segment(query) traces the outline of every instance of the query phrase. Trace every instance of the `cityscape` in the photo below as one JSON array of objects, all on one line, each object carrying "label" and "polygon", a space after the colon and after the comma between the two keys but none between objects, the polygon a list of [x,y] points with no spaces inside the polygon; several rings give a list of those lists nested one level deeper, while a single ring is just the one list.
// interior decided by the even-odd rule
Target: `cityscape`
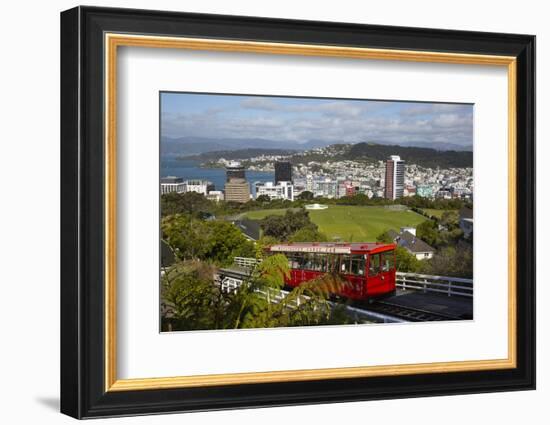
[{"label": "cityscape", "polygon": [[[161,331],[295,326],[360,324],[473,319],[473,243],[474,227],[473,118],[471,105],[295,98],[169,93],[161,104],[161,169],[160,173],[161,229]],[[354,131],[371,120],[370,131],[360,137]],[[282,136],[265,138],[264,125]],[[331,136],[326,138],[317,131],[331,121],[332,125],[323,130]],[[411,140],[410,134],[422,134],[426,140]],[[287,140],[303,133],[304,141]],[[352,134],[359,140],[348,141]],[[372,141],[373,133],[381,139]]]},{"label": "cityscape", "polygon": [[[423,167],[415,164],[408,164],[397,155],[392,155],[385,161],[377,161],[374,165],[350,160],[300,163],[293,165],[286,156],[262,155],[238,161],[221,158],[206,165],[226,169],[227,179],[224,188],[215,188],[212,182],[205,180],[196,180],[184,181],[183,177],[166,176],[161,179],[161,193],[167,193],[173,191],[180,193],[191,191],[201,193],[210,199],[218,201],[222,200],[245,203],[262,195],[266,195],[271,199],[286,199],[292,201],[306,191],[312,193],[314,197],[339,198],[363,194],[371,198],[384,198],[393,200],[409,196],[418,196],[430,199],[436,198],[473,200],[474,181],[472,167],[443,169]],[[246,177],[246,169],[274,174],[272,182],[251,182]],[[329,155],[327,147],[314,150],[317,155]],[[247,168],[242,164],[247,162]]]}]

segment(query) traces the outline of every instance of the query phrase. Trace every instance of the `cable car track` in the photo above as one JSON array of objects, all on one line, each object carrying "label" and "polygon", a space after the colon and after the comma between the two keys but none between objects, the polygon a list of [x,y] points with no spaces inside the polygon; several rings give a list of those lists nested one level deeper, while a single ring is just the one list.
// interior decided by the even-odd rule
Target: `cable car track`
[{"label": "cable car track", "polygon": [[441,321],[456,320],[460,320],[459,318],[443,314],[415,308],[407,307],[383,301],[376,301],[370,304],[366,303],[356,303],[356,307],[368,311],[372,311],[376,313],[398,318],[404,320],[411,322]]}]

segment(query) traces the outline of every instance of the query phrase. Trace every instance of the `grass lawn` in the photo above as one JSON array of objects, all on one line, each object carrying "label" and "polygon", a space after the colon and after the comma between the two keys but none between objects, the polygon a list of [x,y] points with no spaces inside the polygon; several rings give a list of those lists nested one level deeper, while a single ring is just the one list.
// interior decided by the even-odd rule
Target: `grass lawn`
[{"label": "grass lawn", "polygon": [[431,216],[433,216],[437,218],[441,218],[442,214],[448,211],[457,211],[455,210],[449,210],[431,209],[425,208],[423,209],[422,209],[425,213]]},{"label": "grass lawn", "polygon": [[[393,211],[383,207],[342,206],[338,205],[329,205],[329,209],[321,210],[310,210],[309,213],[312,221],[318,225],[321,232],[325,233],[330,239],[337,237],[344,241],[365,242],[375,241],[377,236],[383,232],[392,228],[398,231],[401,226],[416,226],[426,220],[426,218],[412,211]],[[258,220],[270,215],[283,215],[286,210],[282,209],[253,211],[246,213],[247,218]]]}]

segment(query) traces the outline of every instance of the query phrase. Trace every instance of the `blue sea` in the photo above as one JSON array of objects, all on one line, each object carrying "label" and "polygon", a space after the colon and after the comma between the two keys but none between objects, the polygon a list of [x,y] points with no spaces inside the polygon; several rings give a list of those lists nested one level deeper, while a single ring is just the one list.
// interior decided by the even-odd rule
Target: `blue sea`
[{"label": "blue sea", "polygon": [[[200,162],[192,160],[180,160],[172,158],[161,158],[160,166],[161,170],[161,177],[170,176],[182,177],[184,180],[195,179],[207,180],[212,182],[215,186],[215,190],[223,190],[226,179],[225,169],[219,168],[214,169],[208,168],[200,168]],[[274,173],[264,172],[246,171],[246,178],[253,187],[253,183],[258,181],[265,182],[274,180]],[[252,186],[250,190],[255,190]]]}]

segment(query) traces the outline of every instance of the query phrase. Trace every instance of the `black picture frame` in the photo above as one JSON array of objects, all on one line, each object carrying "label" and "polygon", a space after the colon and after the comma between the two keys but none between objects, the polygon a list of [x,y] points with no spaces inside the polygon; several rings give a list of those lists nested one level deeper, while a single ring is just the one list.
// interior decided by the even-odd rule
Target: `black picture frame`
[{"label": "black picture frame", "polygon": [[[535,389],[535,37],[530,35],[474,32],[246,17],[90,7],[77,7],[61,13],[61,387],[61,413],[80,418],[305,404]],[[105,251],[104,243],[105,173],[103,137],[104,133],[104,36],[106,32],[129,33],[288,43],[513,56],[517,58],[517,366],[512,369],[322,380],[111,392],[105,391],[104,290]]]}]

